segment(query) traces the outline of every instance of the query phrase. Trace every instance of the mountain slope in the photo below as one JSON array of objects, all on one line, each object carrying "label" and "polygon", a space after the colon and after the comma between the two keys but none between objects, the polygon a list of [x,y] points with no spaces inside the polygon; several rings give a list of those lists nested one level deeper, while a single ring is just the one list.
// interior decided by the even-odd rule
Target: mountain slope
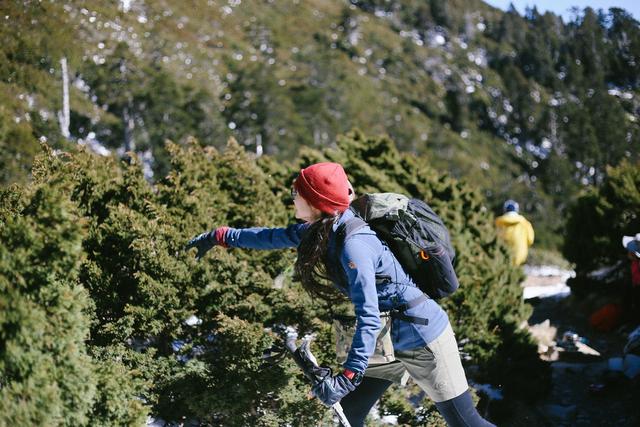
[{"label": "mountain slope", "polygon": [[[143,153],[151,171],[162,176],[167,169],[166,139],[177,141],[194,134],[202,144],[220,146],[232,135],[251,150],[262,150],[281,159],[291,159],[301,146],[333,145],[336,136],[357,127],[369,134],[388,134],[404,150],[427,156],[433,165],[480,187],[496,210],[506,197],[517,198],[536,226],[542,245],[557,245],[563,209],[583,185],[598,182],[606,165],[627,157],[637,158],[640,33],[638,23],[619,9],[599,14],[588,8],[570,24],[551,14],[502,12],[479,1],[470,2],[353,0],[167,1],[131,1],[88,7],[81,1],[0,6],[6,24],[0,30],[2,90],[0,101],[0,161],[4,183],[24,179],[39,138],[61,148],[77,141]],[[62,79],[59,61],[64,55],[69,61],[71,84],[70,142],[61,136],[57,116],[62,104]]]}]

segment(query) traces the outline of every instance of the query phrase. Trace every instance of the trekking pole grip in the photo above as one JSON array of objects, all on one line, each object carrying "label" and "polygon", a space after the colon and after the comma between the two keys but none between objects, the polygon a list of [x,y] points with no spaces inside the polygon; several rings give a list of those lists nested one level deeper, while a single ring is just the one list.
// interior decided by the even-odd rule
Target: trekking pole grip
[{"label": "trekking pole grip", "polygon": [[[288,327],[286,333],[285,346],[290,353],[295,362],[302,370],[305,376],[311,381],[312,385],[316,384],[318,380],[312,373],[308,371],[308,366],[299,354],[296,342],[298,335],[294,328]],[[345,415],[341,404],[338,402],[331,406],[336,416],[337,416],[342,427],[352,427]]]}]

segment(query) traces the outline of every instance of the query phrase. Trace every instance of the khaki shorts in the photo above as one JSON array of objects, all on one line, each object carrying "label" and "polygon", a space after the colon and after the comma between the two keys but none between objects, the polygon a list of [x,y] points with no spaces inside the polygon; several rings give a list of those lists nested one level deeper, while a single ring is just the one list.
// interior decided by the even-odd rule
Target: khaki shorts
[{"label": "khaki shorts", "polygon": [[399,384],[404,384],[410,376],[428,395],[435,402],[442,402],[458,396],[467,391],[468,385],[464,370],[462,366],[455,336],[450,323],[439,337],[423,348],[407,351],[395,351],[395,362],[383,364],[371,364],[365,372],[365,376],[392,381]]}]

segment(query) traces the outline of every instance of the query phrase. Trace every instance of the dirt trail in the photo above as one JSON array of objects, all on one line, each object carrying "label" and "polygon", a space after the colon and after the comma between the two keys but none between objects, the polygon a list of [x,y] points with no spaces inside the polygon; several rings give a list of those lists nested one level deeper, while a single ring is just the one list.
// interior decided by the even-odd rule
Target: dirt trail
[{"label": "dirt trail", "polygon": [[[588,323],[589,312],[580,302],[570,295],[563,297],[550,297],[534,298],[527,301],[534,306],[534,312],[528,321],[529,325],[540,324],[549,319],[550,328],[541,328],[542,332],[553,333],[553,327],[557,329],[555,340],[559,343],[566,331],[571,331],[586,339],[586,344],[598,352],[601,356],[590,356],[576,352],[557,352],[552,345],[547,353],[540,356],[545,360],[549,360],[552,371],[552,389],[548,395],[531,408],[524,418],[532,421],[516,425],[555,426],[640,426],[640,398],[638,381],[632,382],[621,375],[609,370],[609,359],[613,357],[622,357],[629,327],[606,333],[599,332],[590,327]],[[523,287],[556,286],[566,280],[566,276],[541,276],[529,275]],[[600,384],[601,389],[594,390],[593,384]]]}]

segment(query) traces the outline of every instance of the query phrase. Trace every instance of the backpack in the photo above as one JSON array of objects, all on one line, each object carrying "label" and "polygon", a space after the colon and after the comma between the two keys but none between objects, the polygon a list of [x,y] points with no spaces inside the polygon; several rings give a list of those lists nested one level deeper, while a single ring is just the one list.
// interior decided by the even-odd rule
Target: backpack
[{"label": "backpack", "polygon": [[391,250],[405,271],[423,292],[433,299],[438,299],[452,294],[459,285],[453,266],[455,252],[451,244],[449,234],[443,222],[425,202],[394,193],[374,193],[364,195],[352,201],[350,208],[355,214],[354,218],[347,220],[338,230],[338,235],[342,242],[364,225],[368,225]]}]

